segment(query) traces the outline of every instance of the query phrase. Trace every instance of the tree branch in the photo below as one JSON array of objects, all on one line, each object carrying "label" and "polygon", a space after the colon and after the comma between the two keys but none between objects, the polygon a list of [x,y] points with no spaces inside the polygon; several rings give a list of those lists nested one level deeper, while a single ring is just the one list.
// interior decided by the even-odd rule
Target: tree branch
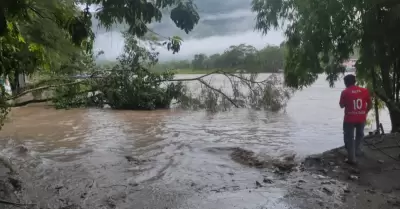
[{"label": "tree branch", "polygon": [[[94,71],[89,77],[89,78],[83,80],[66,83],[60,84],[53,84],[45,86],[29,89],[22,92],[17,95],[11,97],[6,100],[9,101],[15,99],[32,92],[38,91],[55,87],[67,86],[79,84],[89,81],[89,79],[97,78],[99,78],[95,76],[101,72],[99,71]],[[49,81],[51,81],[50,79]]]},{"label": "tree branch", "polygon": [[203,80],[201,79],[199,79],[197,80],[208,88],[219,93],[223,96],[231,103],[237,108],[239,108],[239,107],[230,97],[220,90],[213,87]]},{"label": "tree branch", "polygon": [[[19,107],[34,103],[38,103],[49,102],[53,100],[55,98],[53,97],[49,98],[43,99],[34,99],[22,102],[9,105],[6,106],[10,107]],[[86,90],[81,92],[76,93],[75,95],[85,94],[86,93],[93,92],[93,91],[91,88],[90,90]],[[66,97],[69,95],[67,94],[63,94],[65,95],[61,95],[60,97]],[[2,106],[0,105],[0,107],[4,107]]]},{"label": "tree branch", "polygon": [[381,2],[377,3],[378,6],[383,7],[393,7],[399,5],[400,5],[400,1],[398,0],[381,0]]},{"label": "tree branch", "polygon": [[35,14],[44,19],[47,19],[54,22],[54,20],[49,17],[47,17],[40,13],[37,9],[32,7],[33,6],[27,5],[27,8],[34,12]]},{"label": "tree branch", "polygon": [[33,92],[38,91],[55,87],[65,86],[74,85],[86,82],[87,80],[88,79],[84,80],[72,82],[61,84],[56,84],[44,86],[31,89],[30,89],[18,94],[19,95],[12,96],[12,97],[7,99],[7,101],[11,100],[16,99],[25,95]]},{"label": "tree branch", "polygon": [[33,206],[37,204],[28,204],[16,203],[0,199],[0,203],[3,204],[16,206],[20,207],[25,206]]},{"label": "tree branch", "polygon": [[52,100],[54,98],[49,98],[45,99],[35,99],[22,102],[13,104],[14,105],[10,105],[10,107],[19,107],[27,105],[33,103],[39,103],[48,102]]},{"label": "tree branch", "polygon": [[377,90],[374,91],[377,96],[384,102],[385,102],[390,109],[391,107],[393,111],[394,110],[398,112],[400,112],[400,108],[396,105],[396,103],[389,98],[384,94],[383,94]]}]

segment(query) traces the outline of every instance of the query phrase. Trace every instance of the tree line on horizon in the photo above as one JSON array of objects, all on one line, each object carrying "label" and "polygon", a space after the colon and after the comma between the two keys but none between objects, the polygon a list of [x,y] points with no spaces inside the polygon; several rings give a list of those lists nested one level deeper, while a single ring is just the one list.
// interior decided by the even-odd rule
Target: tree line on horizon
[{"label": "tree line on horizon", "polygon": [[251,45],[242,44],[238,45],[232,45],[223,52],[210,55],[203,53],[195,54],[192,59],[167,61],[168,62],[161,62],[154,66],[152,70],[161,71],[172,69],[190,71],[190,70],[197,71],[203,71],[217,70],[232,71],[261,72],[278,72],[279,70],[284,68],[284,49],[283,45],[279,46],[269,45],[259,50]]}]

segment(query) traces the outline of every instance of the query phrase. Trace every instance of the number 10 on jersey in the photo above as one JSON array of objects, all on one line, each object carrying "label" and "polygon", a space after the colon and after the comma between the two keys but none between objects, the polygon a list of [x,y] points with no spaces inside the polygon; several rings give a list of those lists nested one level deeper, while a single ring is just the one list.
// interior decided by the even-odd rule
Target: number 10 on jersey
[{"label": "number 10 on jersey", "polygon": [[362,99],[357,99],[353,100],[354,111],[355,110],[361,110],[363,106],[363,102]]}]

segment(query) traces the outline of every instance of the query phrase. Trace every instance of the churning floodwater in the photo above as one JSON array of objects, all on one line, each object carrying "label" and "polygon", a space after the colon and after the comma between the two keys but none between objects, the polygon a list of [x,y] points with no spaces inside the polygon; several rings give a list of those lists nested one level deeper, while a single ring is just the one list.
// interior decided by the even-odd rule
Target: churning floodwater
[{"label": "churning floodwater", "polygon": [[[339,108],[338,102],[343,83],[338,81],[335,88],[331,88],[322,76],[312,87],[296,92],[289,102],[285,112],[275,113],[242,109],[212,114],[201,111],[165,110],[149,111],[115,111],[107,109],[84,109],[56,110],[50,107],[36,106],[16,108],[12,111],[10,118],[0,133],[2,139],[3,153],[11,158],[14,165],[18,166],[22,176],[29,180],[27,187],[30,201],[56,208],[78,205],[82,208],[182,208],[297,208],[288,204],[281,198],[288,192],[285,183],[254,190],[254,182],[263,178],[269,171],[251,168],[234,162],[229,155],[233,148],[238,147],[252,151],[267,158],[275,158],[287,153],[295,153],[298,160],[308,155],[318,153],[342,145],[342,124],[343,110]],[[390,129],[387,113],[383,112],[381,118],[386,130]],[[28,148],[29,153],[20,153],[14,148],[19,145],[23,145]],[[222,76],[214,76],[213,82],[222,82]]]}]

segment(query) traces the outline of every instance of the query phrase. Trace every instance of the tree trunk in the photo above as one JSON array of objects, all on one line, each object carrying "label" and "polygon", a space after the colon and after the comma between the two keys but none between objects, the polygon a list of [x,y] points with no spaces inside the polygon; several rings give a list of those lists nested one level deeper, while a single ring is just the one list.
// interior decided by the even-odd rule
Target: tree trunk
[{"label": "tree trunk", "polygon": [[400,113],[399,111],[392,108],[388,108],[391,121],[392,129],[392,133],[399,132],[400,132]]}]

